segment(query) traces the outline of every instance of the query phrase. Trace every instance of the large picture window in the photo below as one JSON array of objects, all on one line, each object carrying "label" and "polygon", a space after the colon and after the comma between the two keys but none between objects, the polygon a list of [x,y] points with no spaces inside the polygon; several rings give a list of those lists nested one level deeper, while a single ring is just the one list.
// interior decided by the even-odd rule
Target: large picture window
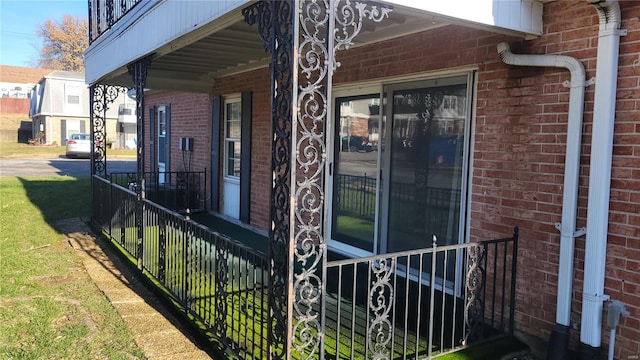
[{"label": "large picture window", "polygon": [[335,128],[334,157],[332,179],[331,236],[330,245],[336,250],[352,256],[427,248],[431,246],[432,234],[437,236],[439,246],[464,242],[471,111],[470,106],[471,75],[461,75],[413,82],[381,85],[378,93],[339,97],[335,99]]}]

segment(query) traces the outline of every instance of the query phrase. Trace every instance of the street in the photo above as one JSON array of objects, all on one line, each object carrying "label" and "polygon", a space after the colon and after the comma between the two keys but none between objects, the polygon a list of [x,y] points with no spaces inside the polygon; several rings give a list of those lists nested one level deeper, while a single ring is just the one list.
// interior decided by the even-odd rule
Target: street
[{"label": "street", "polygon": [[[0,159],[0,176],[68,176],[77,177],[90,176],[90,159],[70,159],[61,157],[52,159]],[[107,169],[108,173],[119,172],[136,172],[136,161],[134,157],[130,159],[107,160]]]}]

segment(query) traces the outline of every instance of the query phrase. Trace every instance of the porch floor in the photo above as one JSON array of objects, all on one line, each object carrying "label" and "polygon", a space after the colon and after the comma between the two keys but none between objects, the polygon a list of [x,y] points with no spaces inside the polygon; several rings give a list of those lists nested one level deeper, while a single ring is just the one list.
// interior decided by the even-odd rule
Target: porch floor
[{"label": "porch floor", "polygon": [[[327,333],[327,358],[346,359],[353,357],[364,357],[364,343],[367,339],[366,334],[367,330],[365,325],[367,316],[366,306],[359,300],[338,299],[335,284],[329,290],[327,301],[327,324],[329,329]],[[264,253],[268,254],[268,236],[250,228],[240,225],[222,217],[206,212],[191,214],[192,219],[218,233]],[[426,356],[428,344],[424,331],[419,331],[396,328],[393,338],[394,349],[390,355],[393,359],[397,358]],[[436,340],[432,349],[435,353],[439,352],[442,345],[446,348],[451,348],[452,343],[441,344]],[[329,260],[340,259],[344,257],[331,251],[328,255]],[[492,349],[503,355],[514,350],[507,347],[502,349]],[[402,350],[404,346],[411,350],[411,354],[403,354]],[[335,311],[341,308],[347,312],[339,316]],[[355,311],[355,323],[351,322],[352,315],[350,311]],[[442,325],[437,323],[433,325],[438,329]],[[520,359],[520,357],[509,357],[509,359]],[[409,316],[415,316],[412,310]],[[522,346],[516,349],[522,351]],[[338,344],[340,350],[335,349]],[[521,359],[530,359],[528,356]],[[338,342],[336,336],[340,338]],[[472,354],[471,358],[475,358]]]},{"label": "porch floor", "polygon": [[212,230],[242,243],[247,246],[262,252],[268,255],[268,236],[259,233],[255,231],[232,222],[219,216],[206,212],[192,214],[190,218],[201,224],[206,226]]},{"label": "porch floor", "polygon": [[[366,356],[364,350],[367,339],[367,314],[365,302],[358,291],[357,299],[338,299],[336,278],[337,274],[333,274],[328,284],[327,305],[327,349],[329,358],[341,359],[362,358]],[[224,235],[247,246],[268,254],[268,236],[265,235],[216,215],[207,212],[192,214],[191,219],[205,226],[220,234]],[[393,332],[394,336],[392,358],[417,357],[426,356],[428,343],[424,333],[418,334],[414,331],[397,328]],[[344,259],[344,256],[329,251],[328,260]],[[403,354],[403,345],[410,349],[413,354]],[[434,344],[433,349],[434,353],[438,352],[441,344]],[[338,342],[341,349],[336,349]],[[338,311],[343,312],[339,317]],[[340,342],[335,338],[339,336]],[[360,280],[366,282],[366,278]],[[366,288],[362,290],[366,293]],[[412,312],[411,316],[416,316]],[[347,278],[351,278],[350,274]]]}]

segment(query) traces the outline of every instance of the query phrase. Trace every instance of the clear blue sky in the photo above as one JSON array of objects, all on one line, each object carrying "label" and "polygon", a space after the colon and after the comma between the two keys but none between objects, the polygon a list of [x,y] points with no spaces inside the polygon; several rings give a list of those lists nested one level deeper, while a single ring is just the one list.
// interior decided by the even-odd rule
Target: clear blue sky
[{"label": "clear blue sky", "polygon": [[49,19],[59,22],[65,14],[79,17],[88,18],[88,0],[82,0],[0,0],[0,64],[17,66],[34,67],[38,56],[41,40],[36,34],[40,24]]}]

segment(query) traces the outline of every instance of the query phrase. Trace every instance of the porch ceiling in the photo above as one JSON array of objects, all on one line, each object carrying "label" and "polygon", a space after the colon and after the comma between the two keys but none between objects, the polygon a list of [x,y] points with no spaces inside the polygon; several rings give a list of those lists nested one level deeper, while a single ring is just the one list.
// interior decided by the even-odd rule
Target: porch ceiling
[{"label": "porch ceiling", "polygon": [[[256,25],[250,26],[246,24],[238,8],[237,13],[228,13],[221,25],[213,23],[193,31],[166,44],[154,52],[147,77],[146,87],[153,90],[172,90],[210,93],[215,78],[268,66],[269,54],[265,51]],[[452,19],[450,16],[435,14],[426,10],[413,8],[397,3],[392,5],[393,9],[388,18],[378,23],[371,21],[364,21],[360,34],[354,39],[354,47],[440,27],[455,23],[471,26],[477,26],[462,19]],[[132,87],[131,77],[124,66],[102,78],[102,83]],[[493,31],[501,31],[494,27]],[[516,35],[512,30],[509,34]]]}]

